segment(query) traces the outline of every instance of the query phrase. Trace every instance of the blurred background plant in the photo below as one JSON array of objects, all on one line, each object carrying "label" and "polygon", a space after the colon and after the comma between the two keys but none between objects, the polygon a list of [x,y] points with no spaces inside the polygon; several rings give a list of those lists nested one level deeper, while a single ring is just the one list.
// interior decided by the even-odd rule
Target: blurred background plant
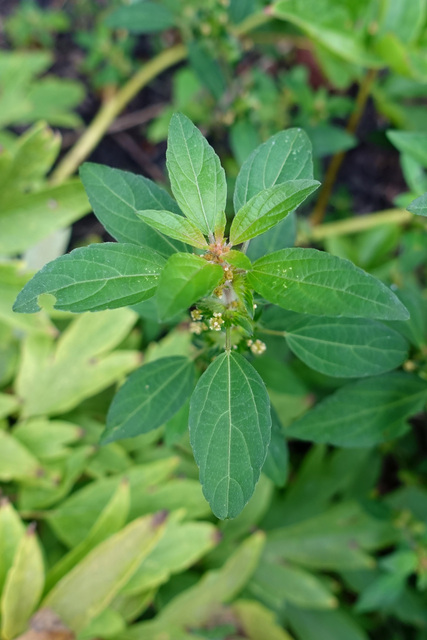
[{"label": "blurred background plant", "polygon": [[[195,350],[187,319],[177,325],[159,325],[153,305],[78,317],[53,311],[29,316],[12,314],[12,302],[33,271],[70,248],[108,238],[92,215],[81,182],[73,175],[86,158],[164,182],[164,142],[171,113],[182,110],[209,136],[232,177],[257,145],[282,128],[302,127],[313,143],[316,176],[324,182],[320,196],[309,203],[299,222],[266,239],[264,250],[297,244],[317,246],[349,259],[394,287],[412,313],[409,323],[392,324],[407,340],[408,355],[398,375],[419,382],[427,379],[426,230],[424,220],[404,209],[427,191],[427,3],[423,0],[281,0],[272,4],[255,0],[192,1],[24,1],[3,3],[0,63],[0,478],[0,621],[2,638],[10,640],[42,629],[46,638],[59,629],[65,638],[171,639],[340,640],[427,640],[427,521],[425,392],[415,393],[400,418],[401,438],[352,448],[332,447],[329,442],[311,445],[293,438],[285,445],[285,432],[299,418],[317,423],[315,403],[339,396],[343,414],[350,418],[361,381],[321,374],[293,355],[282,336],[264,335],[267,352],[254,361],[269,389],[276,413],[272,460],[245,511],[235,521],[216,523],[203,497],[186,432],[188,406],[155,433],[101,447],[97,444],[114,391],[137,365],[168,355],[191,355]],[[379,420],[376,406],[369,415],[353,420]],[[376,429],[390,428],[386,412]],[[274,312],[264,326],[275,332]]]}]

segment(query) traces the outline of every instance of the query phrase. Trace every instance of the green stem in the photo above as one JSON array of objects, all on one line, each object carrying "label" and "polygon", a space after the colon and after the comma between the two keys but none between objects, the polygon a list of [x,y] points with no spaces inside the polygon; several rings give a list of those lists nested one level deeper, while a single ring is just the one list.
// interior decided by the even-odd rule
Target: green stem
[{"label": "green stem", "polygon": [[231,334],[232,328],[231,326],[227,326],[226,328],[225,343],[225,350],[229,353],[231,350]]},{"label": "green stem", "polygon": [[363,231],[387,224],[404,224],[414,220],[414,215],[407,211],[402,209],[391,209],[366,215],[363,215],[348,219],[324,224],[320,226],[311,227],[308,231],[302,230],[297,239],[297,244],[304,244],[311,241],[320,241],[332,236],[340,236],[359,232]]},{"label": "green stem", "polygon": [[113,97],[103,104],[94,119],[75,145],[64,157],[51,176],[51,183],[56,184],[60,183],[72,175],[97,145],[107,131],[111,124],[133,98],[152,80],[165,70],[183,60],[187,54],[187,48],[183,45],[177,45],[167,50],[162,52],[144,65]]},{"label": "green stem", "polygon": [[264,25],[270,21],[274,17],[266,12],[262,11],[253,14],[247,17],[246,19],[233,29],[234,35],[238,36],[242,36]]},{"label": "green stem", "polygon": [[272,330],[264,328],[257,328],[257,332],[264,334],[272,335],[274,336],[285,337],[286,333],[285,331]]}]

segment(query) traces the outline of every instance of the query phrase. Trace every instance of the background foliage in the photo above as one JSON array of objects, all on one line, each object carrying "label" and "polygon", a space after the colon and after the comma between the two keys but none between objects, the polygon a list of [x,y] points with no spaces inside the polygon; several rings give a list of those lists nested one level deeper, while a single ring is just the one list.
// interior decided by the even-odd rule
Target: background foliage
[{"label": "background foliage", "polygon": [[[427,363],[425,191],[427,123],[425,105],[427,10],[425,0],[321,0],[242,1],[176,2],[97,3],[77,1],[47,8],[26,0],[5,8],[0,61],[0,386],[0,593],[0,629],[5,640],[60,631],[65,638],[159,639],[236,638],[284,640],[363,639],[426,640],[427,513],[425,416]],[[187,432],[188,404],[152,432],[99,446],[111,402],[127,375],[170,358],[189,359],[200,347],[198,335],[189,333],[190,316],[160,318],[150,299],[131,307],[78,316],[53,309],[47,298],[39,315],[13,314],[14,298],[36,270],[65,251],[95,241],[111,241],[90,218],[70,235],[69,226],[103,203],[89,202],[75,171],[85,158],[108,166],[97,170],[89,163],[82,177],[96,190],[109,182],[110,166],[139,173],[164,183],[165,140],[171,114],[179,109],[206,132],[227,170],[229,194],[244,161],[261,142],[289,127],[304,128],[312,144],[315,177],[323,182],[322,193],[308,201],[296,225],[295,214],[251,243],[247,256],[254,261],[269,252],[293,246],[312,246],[349,260],[389,285],[411,313],[410,321],[327,321],[271,307],[262,316],[266,353],[249,357],[267,387],[273,405],[271,454],[251,501],[234,521],[216,521],[202,494]],[[395,337],[395,347],[384,365],[367,340]],[[111,199],[115,211],[131,220],[135,210],[151,209],[141,185],[141,204],[131,210],[123,199]],[[137,224],[119,238],[107,208],[102,214],[107,231],[121,241],[135,240]],[[337,188],[333,189],[343,152],[350,150]],[[218,347],[213,331],[212,356]]]}]

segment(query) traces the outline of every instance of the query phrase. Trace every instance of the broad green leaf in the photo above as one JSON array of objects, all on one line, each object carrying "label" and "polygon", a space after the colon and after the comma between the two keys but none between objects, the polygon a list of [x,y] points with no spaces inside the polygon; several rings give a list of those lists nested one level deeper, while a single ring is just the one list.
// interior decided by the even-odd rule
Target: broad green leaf
[{"label": "broad green leaf", "polygon": [[224,257],[227,264],[234,266],[239,269],[244,269],[242,270],[248,271],[252,268],[252,264],[250,260],[242,251],[236,250],[230,250]]},{"label": "broad green leaf", "polygon": [[0,263],[0,322],[16,330],[25,334],[32,332],[51,334],[55,334],[56,330],[45,311],[36,315],[18,314],[13,312],[12,308],[17,296],[32,275],[24,273],[25,266],[23,262],[15,260],[12,261]]},{"label": "broad green leaf", "polygon": [[201,298],[210,294],[224,276],[223,268],[219,265],[210,263],[200,256],[179,253],[170,257],[160,276],[157,297],[159,317],[164,321],[169,320],[178,314],[186,310]]},{"label": "broad green leaf", "polygon": [[80,175],[91,205],[96,216],[110,234],[119,242],[130,243],[153,249],[162,255],[166,257],[177,251],[186,251],[186,247],[181,243],[166,237],[146,224],[136,216],[136,211],[147,210],[167,210],[179,214],[181,213],[176,203],[167,192],[150,180],[144,177],[98,164],[86,163],[80,169]]},{"label": "broad green leaf", "polygon": [[81,120],[73,110],[83,98],[85,94],[84,89],[81,84],[74,81],[50,77],[38,78],[35,77],[47,70],[53,62],[52,55],[49,51],[13,51],[0,51],[0,125],[2,129],[11,124],[27,125],[37,120],[45,120],[54,125],[69,127],[75,127],[81,124]]},{"label": "broad green leaf", "polygon": [[290,426],[287,431],[288,435],[301,439],[347,447],[368,447],[401,436],[408,428],[407,420],[412,416],[422,411],[427,401],[427,388],[425,382],[416,376],[404,373],[397,372],[352,383],[340,389],[317,405],[310,411]]},{"label": "broad green leaf", "polygon": [[265,462],[262,471],[276,486],[283,487],[286,483],[289,471],[289,454],[283,428],[275,410],[271,405],[272,429],[271,438]]},{"label": "broad green leaf", "polygon": [[2,637],[6,640],[11,640],[27,629],[30,617],[37,605],[43,589],[44,581],[44,568],[42,555],[36,535],[34,526],[31,524],[21,539],[16,552],[12,566],[7,576],[1,598],[1,627]]},{"label": "broad green leaf", "polygon": [[281,607],[285,603],[290,603],[305,609],[329,609],[337,607],[337,600],[321,581],[314,575],[289,563],[285,564],[271,563],[264,560],[257,568],[250,583],[250,590],[256,595],[260,596],[276,607]]},{"label": "broad green leaf", "polygon": [[99,544],[121,529],[125,524],[128,516],[130,504],[130,489],[128,479],[123,479],[120,483],[107,504],[102,510],[98,518],[85,538],[67,554],[62,557],[52,568],[47,575],[46,582],[46,591],[50,591],[55,584],[61,579],[89,553],[93,549]]},{"label": "broad green leaf", "polygon": [[407,320],[409,315],[406,309],[389,288],[372,276],[347,261],[315,249],[290,248],[266,256],[256,261],[247,276],[249,284],[260,294],[271,302],[287,309],[312,315],[327,316],[362,317],[391,320]]},{"label": "broad green leaf", "polygon": [[202,233],[190,220],[171,212],[163,210],[162,211],[154,210],[148,210],[144,211],[138,211],[136,215],[150,226],[168,236],[186,243],[197,248],[203,248],[207,249],[207,243]]},{"label": "broad green leaf", "polygon": [[408,44],[413,43],[419,36],[424,26],[426,15],[427,5],[425,0],[413,0],[409,3],[404,0],[386,0],[381,21],[379,27],[379,35],[386,33],[391,33],[397,36],[403,43]]},{"label": "broad green leaf", "polygon": [[[51,129],[44,123],[38,123],[32,127],[19,137],[12,150],[8,152],[2,149],[1,159],[0,186],[0,201],[2,208],[19,195],[27,191],[35,191],[42,186],[46,175],[54,162],[60,150],[61,144],[60,136]],[[78,193],[82,192],[80,187]]]},{"label": "broad green leaf", "polygon": [[427,216],[427,194],[423,194],[423,195],[419,197],[413,201],[407,206],[407,210],[415,214],[423,216]]},{"label": "broad green leaf", "polygon": [[329,640],[341,638],[347,640],[369,640],[368,636],[364,629],[347,613],[343,610],[331,611],[318,611],[296,608],[298,607],[288,606],[286,612],[291,628],[296,633],[299,640]]},{"label": "broad green leaf", "polygon": [[38,477],[43,474],[43,469],[40,463],[30,450],[20,443],[21,442],[8,432],[0,429],[0,480],[8,482],[12,480],[29,481],[33,481]]},{"label": "broad green leaf", "polygon": [[[356,613],[363,613],[393,608],[400,598],[405,588],[408,575],[403,575],[399,572],[387,572],[380,575],[369,584],[361,593],[355,606]],[[416,565],[415,567],[408,573],[413,573],[416,569]],[[415,565],[417,564],[415,557]]]},{"label": "broad green leaf", "polygon": [[349,62],[362,66],[373,67],[381,67],[381,61],[368,52],[364,46],[361,36],[364,32],[351,21],[351,15],[347,7],[340,3],[329,0],[318,1],[308,0],[280,0],[274,4],[272,13],[275,17],[289,22],[299,28],[315,42],[321,44],[331,52]]},{"label": "broad green leaf", "polygon": [[255,237],[269,230],[293,211],[312,193],[318,188],[320,182],[309,180],[295,180],[275,185],[253,196],[237,213],[232,223],[230,233],[230,242],[235,245]]},{"label": "broad green leaf", "polygon": [[240,626],[249,640],[264,640],[268,637],[268,640],[292,640],[291,636],[283,629],[275,619],[274,613],[257,601],[251,600],[239,600],[232,605],[232,611],[237,616]]},{"label": "broad green leaf", "polygon": [[[130,519],[153,512],[157,509],[159,504],[169,512],[180,509],[185,510],[185,519],[190,519],[205,518],[211,515],[211,511],[209,505],[203,495],[199,481],[187,478],[174,478],[163,484],[159,484],[156,486],[150,486],[150,490],[144,493],[139,491],[132,496]],[[192,471],[194,474],[194,467]]]},{"label": "broad green leaf", "polygon": [[93,447],[87,445],[77,447],[70,450],[64,460],[57,465],[46,463],[46,469],[49,475],[40,479],[36,484],[31,483],[22,487],[19,494],[18,501],[19,509],[23,511],[31,511],[39,509],[46,509],[58,503],[65,498],[68,493],[72,490],[76,482],[88,469],[88,462],[94,454]]},{"label": "broad green leaf", "polygon": [[216,516],[222,519],[236,517],[241,511],[252,495],[266,457],[271,433],[271,419],[268,395],[264,383],[253,367],[240,354],[225,352],[213,362],[199,380],[191,400],[189,422],[191,443],[196,461],[200,469],[200,478],[204,494]]},{"label": "broad green leaf", "polygon": [[18,194],[1,206],[0,217],[0,255],[12,256],[25,251],[36,243],[55,231],[73,223],[89,212],[90,208],[86,195],[79,181],[72,179],[60,185],[45,187],[38,191]]},{"label": "broad green leaf", "polygon": [[50,421],[43,418],[38,418],[18,423],[13,430],[13,436],[17,439],[29,450],[37,457],[42,460],[49,460],[58,458],[70,451],[65,445],[74,443],[82,438],[82,429],[78,426],[65,421],[55,420]]},{"label": "broad green leaf", "polygon": [[44,600],[42,606],[52,609],[73,632],[80,632],[98,615],[108,606],[115,596],[128,581],[144,558],[149,554],[164,533],[164,513],[138,519],[128,525],[121,531],[100,544],[55,585]]},{"label": "broad green leaf", "polygon": [[286,248],[294,247],[297,233],[296,217],[296,213],[292,212],[285,217],[285,219],[280,222],[274,227],[265,233],[255,238],[251,241],[247,250],[247,255],[253,262],[267,254]]},{"label": "broad green leaf", "polygon": [[[212,95],[216,101],[219,101],[227,88],[227,82],[222,68],[218,61],[213,54],[209,45],[203,38],[196,40],[191,40],[188,44],[188,60],[191,68],[203,86],[205,86]],[[201,100],[198,96],[197,100]]]},{"label": "broad green leaf", "polygon": [[25,531],[23,523],[17,512],[7,498],[0,499],[0,593],[2,593],[4,584],[10,569],[13,563],[15,555]]},{"label": "broad green leaf", "polygon": [[111,352],[129,333],[137,318],[136,314],[128,308],[124,308],[95,314],[82,314],[70,323],[57,342],[51,337],[40,334],[32,334],[24,341],[20,369],[15,383],[16,393],[22,402],[21,417],[26,418],[39,415],[56,415],[68,411],[85,399],[99,392],[118,381],[140,364],[140,352],[125,350]]},{"label": "broad green leaf", "polygon": [[241,22],[256,10],[256,0],[230,0],[229,7],[229,11],[232,22],[236,24]]},{"label": "broad green leaf", "polygon": [[168,10],[168,8],[156,2],[145,1],[123,6],[120,6],[105,18],[105,24],[115,29],[125,29],[131,33],[140,34],[156,33],[173,27],[175,22],[173,13]]},{"label": "broad green leaf", "polygon": [[39,311],[38,297],[42,294],[53,294],[56,298],[54,308],[77,313],[88,311],[100,311],[135,304],[153,296],[155,292],[159,276],[165,263],[164,258],[154,251],[130,244],[112,243],[102,243],[76,249],[69,254],[60,257],[46,265],[30,280],[19,295],[14,306],[14,311],[22,313],[30,313]]},{"label": "broad green leaf", "polygon": [[295,355],[310,367],[327,375],[341,377],[358,377],[376,375],[396,368],[408,357],[408,345],[405,339],[397,332],[383,324],[372,320],[358,319],[310,317],[301,315],[290,321],[284,333],[288,345]]},{"label": "broad green leaf", "polygon": [[106,609],[86,626],[83,632],[79,634],[79,640],[91,640],[94,638],[105,638],[106,640],[117,637],[123,637],[121,634],[125,632],[126,626],[126,622],[122,616],[116,611],[111,608]]},{"label": "broad green leaf", "polygon": [[420,132],[389,130],[387,132],[387,136],[394,146],[402,153],[407,154],[413,158],[424,167],[427,168],[427,133]]},{"label": "broad green leaf", "polygon": [[124,385],[120,388],[111,405],[107,418],[107,426],[101,440],[104,444],[117,440],[136,436],[155,429],[162,425],[176,413],[191,395],[194,385],[194,365],[187,357],[173,356],[168,358],[161,358],[145,365],[133,373]]},{"label": "broad green leaf", "polygon": [[184,214],[206,235],[213,235],[215,231],[223,229],[225,221],[226,189],[225,173],[221,166],[219,158],[200,132],[187,117],[181,114],[174,114],[170,122],[167,153],[167,165],[173,193]]},{"label": "broad green leaf", "polygon": [[[366,552],[379,549],[393,543],[397,534],[389,520],[375,518],[370,515],[356,502],[344,502],[325,509],[321,513],[284,527],[275,528],[268,533],[264,556],[272,562],[281,563],[291,561],[313,570],[338,571],[371,569],[376,563]],[[308,481],[306,491],[311,490]],[[315,482],[315,475],[311,480]]]},{"label": "broad green leaf", "polygon": [[[123,474],[91,482],[71,495],[47,515],[47,519],[55,534],[65,545],[71,548],[81,544],[95,527],[101,511],[105,510],[123,480],[128,479],[131,493],[131,511],[139,510],[140,501],[160,483],[164,482],[173,472],[177,465],[178,459],[169,457],[157,461],[134,466]],[[130,518],[135,514],[131,513]]]},{"label": "broad green leaf", "polygon": [[143,562],[123,590],[127,594],[135,594],[144,592],[166,582],[172,574],[179,573],[193,565],[204,555],[213,549],[219,541],[219,534],[212,524],[205,522],[176,523],[172,522],[167,527],[165,534],[149,556]]},{"label": "broad green leaf", "polygon": [[313,180],[312,150],[309,138],[302,129],[288,129],[273,136],[255,150],[243,164],[236,181],[234,196],[234,208],[237,213],[246,203],[257,194],[275,185],[294,180]]},{"label": "broad green leaf", "polygon": [[178,628],[192,627],[205,624],[211,617],[213,610],[217,609],[219,605],[231,601],[244,588],[257,566],[264,543],[265,535],[261,532],[257,532],[246,539],[220,569],[207,572],[196,585],[186,590],[177,596],[163,608],[155,620],[134,626],[135,638],[145,638],[145,632],[166,630],[170,625],[174,625]]},{"label": "broad green leaf", "polygon": [[16,412],[19,408],[19,400],[15,396],[8,394],[4,393],[0,393],[0,419],[4,418]]}]

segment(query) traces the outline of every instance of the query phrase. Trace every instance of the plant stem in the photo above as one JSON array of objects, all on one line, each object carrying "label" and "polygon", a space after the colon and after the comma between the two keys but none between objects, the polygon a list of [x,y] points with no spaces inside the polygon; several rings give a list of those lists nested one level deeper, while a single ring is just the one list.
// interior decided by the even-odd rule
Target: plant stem
[{"label": "plant stem", "polygon": [[50,182],[54,184],[60,183],[72,175],[78,167],[88,156],[105,134],[114,120],[131,100],[136,96],[139,91],[158,75],[173,65],[185,59],[187,52],[186,47],[180,44],[162,52],[144,65],[114,96],[104,103],[91,123],[76,144],[64,157],[52,174]]},{"label": "plant stem", "polygon": [[264,11],[260,11],[253,14],[247,17],[246,19],[233,29],[234,35],[238,36],[242,36],[262,26],[270,21],[273,17],[268,13]]},{"label": "plant stem", "polygon": [[[328,167],[323,185],[320,191],[318,199],[311,215],[311,223],[316,226],[323,221],[326,211],[337,177],[338,173],[347,152],[342,151],[334,155]],[[347,125],[346,130],[351,135],[355,134],[359,123],[363,114],[370,94],[371,88],[377,74],[376,70],[371,69],[366,74],[360,85],[358,94],[356,100],[355,108],[350,117]]]},{"label": "plant stem", "polygon": [[260,333],[276,336],[284,337],[286,334],[286,332],[284,331],[272,330],[263,328],[259,328],[256,330]]},{"label": "plant stem", "polygon": [[229,353],[231,350],[231,334],[232,328],[231,326],[227,326],[226,328],[225,343],[225,350]]},{"label": "plant stem", "polygon": [[303,244],[310,241],[319,241],[331,236],[337,236],[355,233],[363,231],[387,224],[405,224],[415,219],[412,213],[402,209],[390,209],[383,211],[329,223],[313,227],[307,231],[303,229],[297,239],[297,244]]}]

